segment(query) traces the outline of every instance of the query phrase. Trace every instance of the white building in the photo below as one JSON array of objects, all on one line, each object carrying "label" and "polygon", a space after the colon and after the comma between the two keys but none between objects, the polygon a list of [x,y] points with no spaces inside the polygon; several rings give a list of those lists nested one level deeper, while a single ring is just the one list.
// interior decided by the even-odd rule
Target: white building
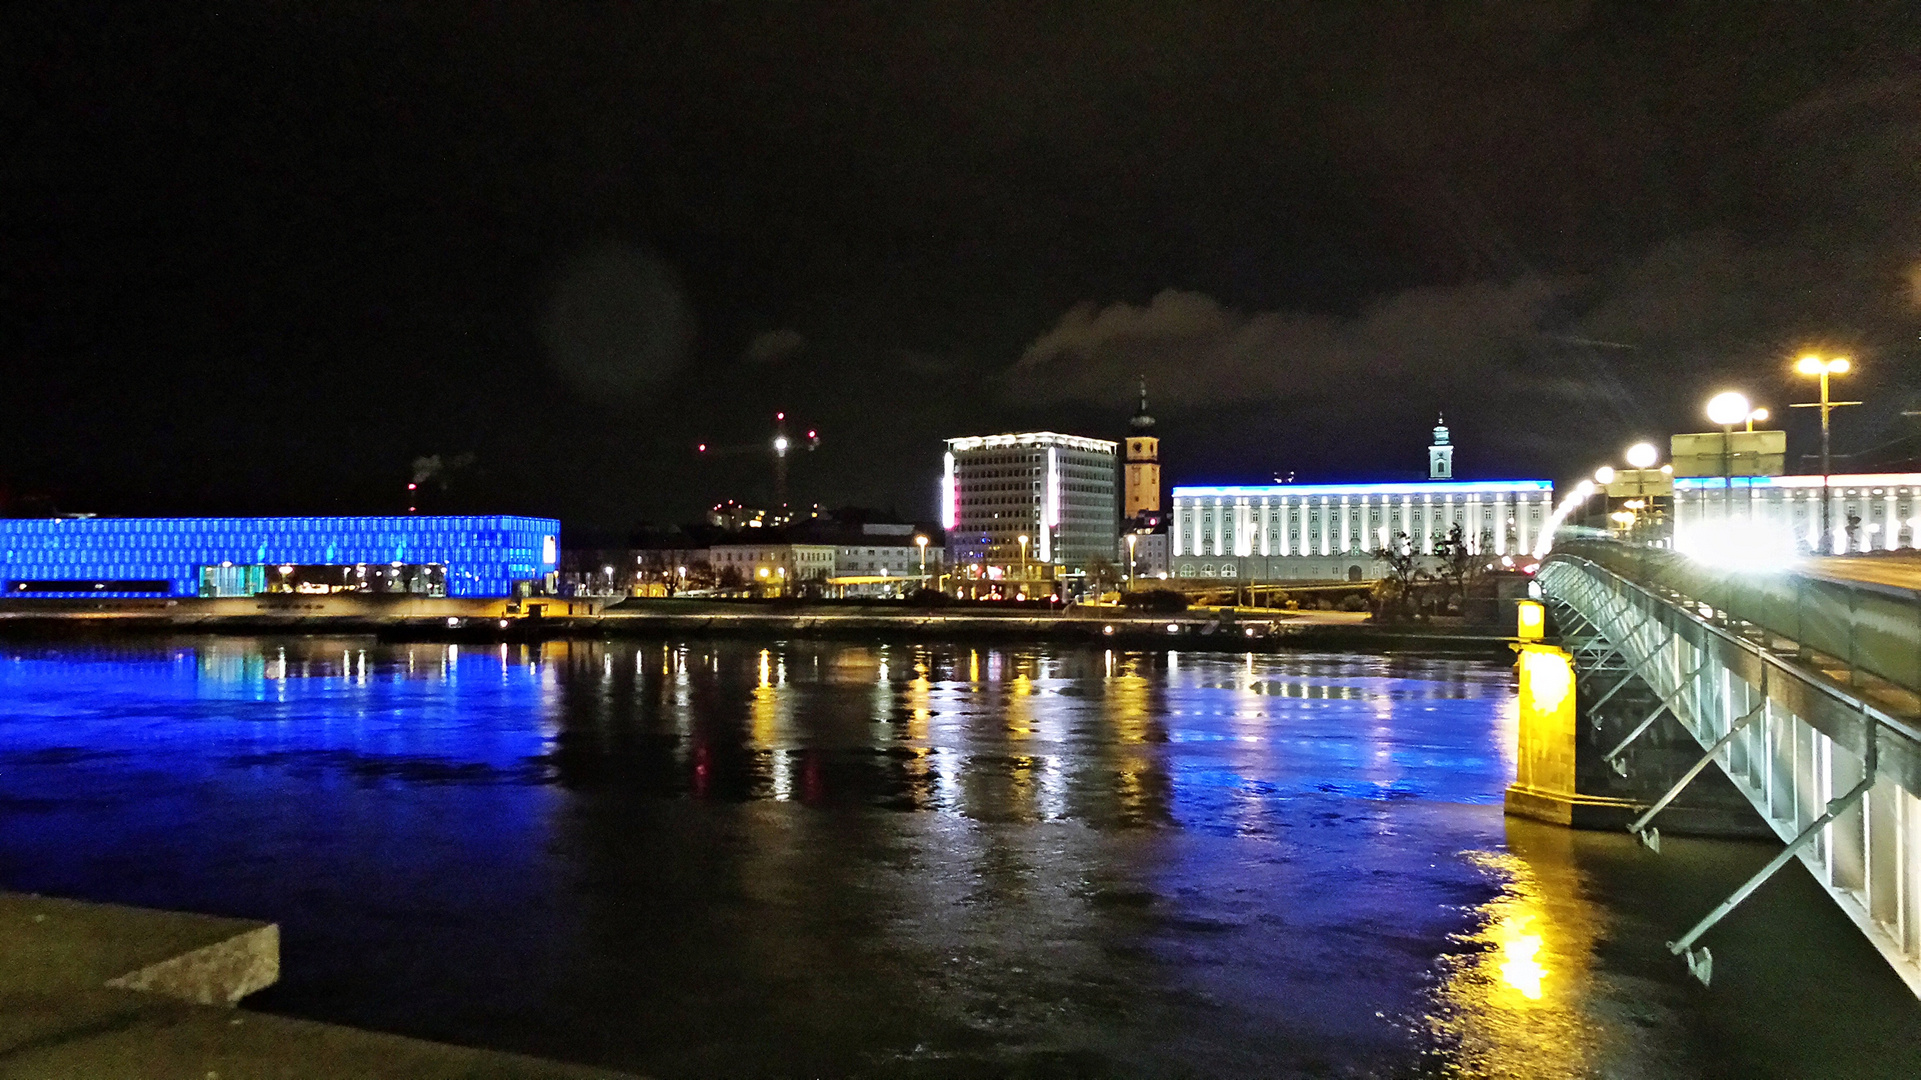
[{"label": "white building", "polygon": [[1439,425],[1429,451],[1430,480],[1399,483],[1297,484],[1174,487],[1169,531],[1171,575],[1177,578],[1233,578],[1257,580],[1365,580],[1379,577],[1384,567],[1373,555],[1402,533],[1425,555],[1458,524],[1472,550],[1496,556],[1527,554],[1552,512],[1552,482],[1547,480],[1452,480],[1452,447],[1446,426]]},{"label": "white building", "polygon": [[940,495],[941,522],[947,531],[949,562],[957,568],[973,567],[996,576],[1019,563],[1077,574],[1094,558],[1113,560],[1117,535],[1116,478],[1116,442],[1045,432],[946,439]]},{"label": "white building", "polygon": [[930,578],[938,576],[943,560],[943,547],[931,542],[924,546],[913,543],[917,534],[911,525],[865,524],[859,541],[839,544],[836,548],[835,566],[837,576],[915,578],[921,576],[923,563]]},{"label": "white building", "polygon": [[[1822,550],[1822,475],[1676,478],[1673,482],[1674,545],[1678,550],[1705,553],[1717,548],[1758,555],[1770,552],[1786,555]],[[1827,477],[1834,552],[1851,552],[1921,548],[1921,473],[1837,474]]]}]

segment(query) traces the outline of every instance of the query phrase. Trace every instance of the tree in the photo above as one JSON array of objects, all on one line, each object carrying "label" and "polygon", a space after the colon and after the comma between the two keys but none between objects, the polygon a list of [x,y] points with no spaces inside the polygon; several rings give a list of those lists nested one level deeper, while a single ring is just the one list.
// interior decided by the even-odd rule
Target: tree
[{"label": "tree", "polygon": [[1086,570],[1088,584],[1097,594],[1119,586],[1122,580],[1121,570],[1111,561],[1103,557],[1097,556],[1089,560]]},{"label": "tree", "polygon": [[1483,536],[1480,550],[1468,542],[1463,526],[1457,523],[1451,526],[1445,537],[1436,539],[1435,553],[1440,563],[1440,578],[1449,585],[1449,598],[1465,603],[1469,590],[1480,577],[1483,569],[1482,549],[1491,545],[1491,533]]},{"label": "tree", "polygon": [[1423,585],[1430,576],[1423,566],[1423,558],[1406,532],[1398,532],[1373,554],[1376,559],[1386,564],[1386,572],[1375,589],[1380,611],[1391,618],[1411,617],[1418,614],[1418,597]]}]

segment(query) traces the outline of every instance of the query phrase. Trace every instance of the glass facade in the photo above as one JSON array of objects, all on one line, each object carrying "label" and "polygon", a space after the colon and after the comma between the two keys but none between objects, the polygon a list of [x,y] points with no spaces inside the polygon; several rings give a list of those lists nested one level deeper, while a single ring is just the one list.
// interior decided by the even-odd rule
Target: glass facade
[{"label": "glass facade", "polygon": [[[514,516],[397,516],[389,517],[145,518],[0,519],[0,575],[6,595],[41,597],[123,597],[247,595],[268,589],[282,567],[339,567],[377,570],[406,567],[409,579],[429,581],[448,596],[495,597],[510,595],[515,582],[540,579],[557,569],[560,526],[557,520]],[[433,575],[415,572],[424,567],[438,568]],[[367,577],[343,574],[342,581]]]}]

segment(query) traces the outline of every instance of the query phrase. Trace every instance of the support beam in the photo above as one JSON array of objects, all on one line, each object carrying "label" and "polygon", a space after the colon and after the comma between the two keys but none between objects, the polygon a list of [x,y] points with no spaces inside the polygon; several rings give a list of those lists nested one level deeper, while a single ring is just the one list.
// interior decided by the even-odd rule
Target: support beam
[{"label": "support beam", "polygon": [[1587,711],[1590,717],[1596,716],[1601,708],[1620,690],[1640,676],[1630,667],[1626,675],[1588,707]]},{"label": "support beam", "polygon": [[1747,724],[1765,712],[1767,703],[1764,696],[1763,702],[1732,723],[1728,731],[1665,793],[1645,812],[1628,826],[1628,831],[1640,838],[1645,845],[1658,854],[1660,849],[1659,831],[1648,827],[1651,820],[1663,810],[1701,773]]},{"label": "support beam", "polygon": [[1702,668],[1698,667],[1679,680],[1672,694],[1661,694],[1658,688],[1649,683],[1661,700],[1655,709],[1616,746],[1602,757],[1618,774],[1625,775],[1624,768],[1618,761],[1619,756],[1637,739],[1648,730],[1664,711],[1672,713],[1679,719],[1679,711],[1672,708],[1672,700],[1678,697],[1689,681],[1698,676]]},{"label": "support beam", "polygon": [[1822,816],[1807,826],[1759,871],[1678,940],[1666,944],[1672,955],[1686,954],[1690,970],[1705,986],[1710,982],[1712,966],[1712,956],[1704,946],[1698,959],[1690,947],[1702,936],[1762,885],[1833,821],[1857,803],[1876,784],[1878,767],[1876,727],[1867,728],[1867,742],[1862,780],[1844,795],[1830,802]]}]

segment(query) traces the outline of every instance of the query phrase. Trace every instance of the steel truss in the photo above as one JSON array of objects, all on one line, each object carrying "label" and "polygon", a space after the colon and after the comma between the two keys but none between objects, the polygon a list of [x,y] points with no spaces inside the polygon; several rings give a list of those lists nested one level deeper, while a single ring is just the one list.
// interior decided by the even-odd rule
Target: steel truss
[{"label": "steel truss", "polygon": [[1665,712],[1672,714],[1703,748],[1703,758],[1629,827],[1654,852],[1661,847],[1654,819],[1712,762],[1723,770],[1787,846],[1768,865],[1668,946],[1704,984],[1712,977],[1712,956],[1699,939],[1791,859],[1798,858],[1917,995],[1921,996],[1921,774],[1921,732],[1914,719],[1892,715],[1857,691],[1824,678],[1766,647],[1771,635],[1754,640],[1714,607],[1691,597],[1659,593],[1584,558],[1558,552],[1541,567],[1539,581],[1562,623],[1586,629],[1575,650],[1577,658],[1618,656],[1631,675],[1615,680],[1588,711],[1597,724],[1596,710],[1636,676],[1648,685],[1661,704],[1606,756],[1619,772],[1620,755]]}]

